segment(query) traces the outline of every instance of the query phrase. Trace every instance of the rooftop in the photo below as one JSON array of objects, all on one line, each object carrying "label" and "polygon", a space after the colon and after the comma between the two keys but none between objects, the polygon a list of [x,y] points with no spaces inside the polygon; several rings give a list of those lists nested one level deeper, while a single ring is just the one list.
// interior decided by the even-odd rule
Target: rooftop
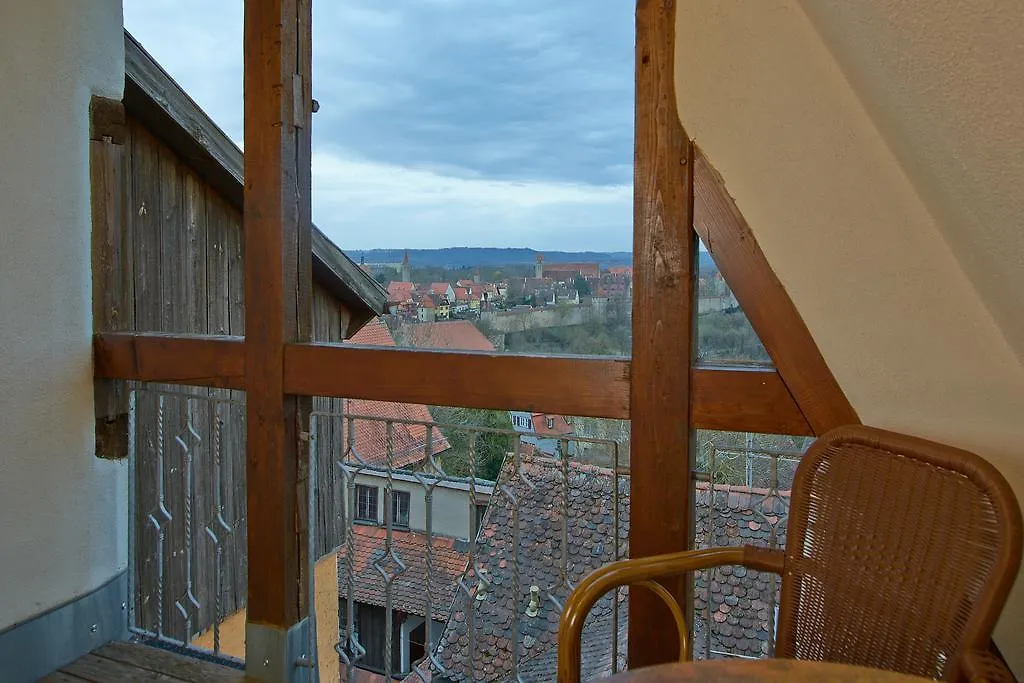
[{"label": "rooftop", "polygon": [[406,345],[421,348],[461,350],[494,351],[495,347],[471,321],[450,321],[446,322],[424,323],[405,326],[401,332],[403,340]]},{"label": "rooftop", "polygon": [[[393,609],[425,617],[428,570],[427,535],[415,531],[391,530],[390,554],[387,545],[387,528],[372,526],[356,526],[353,530],[354,545],[352,567],[353,590],[352,596],[355,601],[368,605],[385,606],[387,597],[386,582],[382,572],[394,577],[390,585]],[[429,587],[432,619],[442,621],[447,619],[459,580],[468,566],[467,542],[434,534],[429,543],[430,557]],[[339,578],[348,576],[348,547],[344,545],[338,553],[339,596],[344,599],[349,593],[347,582]],[[395,559],[396,555],[401,561],[401,566]]]},{"label": "rooftop", "polygon": [[[355,451],[364,464],[383,467],[388,465],[387,436],[387,419],[408,420],[420,422],[431,422],[432,418],[426,405],[353,399],[346,399],[345,414],[359,415],[377,419],[355,420]],[[391,464],[392,468],[402,468],[418,463],[426,457],[426,426],[422,424],[392,423],[391,433],[392,441]],[[384,321],[376,317],[368,323],[351,338],[348,343],[381,346],[397,346]],[[441,429],[433,429],[431,452],[435,454],[448,450],[451,446]],[[344,436],[342,443],[349,443]],[[341,428],[347,430],[347,423]]]},{"label": "rooftop", "polygon": [[[615,476],[610,469],[523,454],[519,471],[515,471],[512,458],[505,461],[473,552],[474,562],[487,571],[491,584],[483,601],[459,593],[439,645],[438,656],[447,671],[445,678],[456,681],[497,681],[510,679],[513,669],[513,648],[518,648],[520,674],[531,668],[548,674],[553,670],[560,610],[552,598],[563,602],[569,592],[567,583],[576,583],[590,571],[616,558],[613,515]],[[595,651],[591,662],[600,661],[596,651],[610,652],[612,603],[607,597],[593,609],[593,623],[584,632],[584,647]],[[619,541],[621,554],[625,555],[628,532],[628,477],[618,477],[620,516]],[[540,586],[539,614],[533,618],[524,614],[530,600],[530,585]],[[470,648],[469,615],[472,600],[474,640],[472,661],[467,654]],[[562,545],[563,506],[568,509],[567,546]],[[625,622],[625,594],[620,596],[619,625]],[[519,504],[516,511],[503,489],[514,493]],[[563,484],[563,464],[568,477],[568,490]],[[518,565],[519,585],[515,586],[514,571]],[[518,548],[515,526],[518,520]]]}]

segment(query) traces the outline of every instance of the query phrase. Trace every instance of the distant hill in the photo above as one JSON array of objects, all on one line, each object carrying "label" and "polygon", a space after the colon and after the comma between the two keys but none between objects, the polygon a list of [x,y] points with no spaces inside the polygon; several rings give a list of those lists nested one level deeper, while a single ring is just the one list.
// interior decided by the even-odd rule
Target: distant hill
[{"label": "distant hill", "polygon": [[[632,265],[632,252],[552,251],[539,252],[528,248],[451,247],[435,249],[408,249],[410,265],[421,267],[459,268],[479,266],[524,265],[535,263],[537,254],[542,252],[546,263],[569,262],[596,262],[602,267]],[[357,263],[364,259],[366,263],[401,263],[406,249],[371,249],[363,251],[347,251],[347,255]],[[714,270],[715,266],[707,253],[701,251],[701,270]]]}]

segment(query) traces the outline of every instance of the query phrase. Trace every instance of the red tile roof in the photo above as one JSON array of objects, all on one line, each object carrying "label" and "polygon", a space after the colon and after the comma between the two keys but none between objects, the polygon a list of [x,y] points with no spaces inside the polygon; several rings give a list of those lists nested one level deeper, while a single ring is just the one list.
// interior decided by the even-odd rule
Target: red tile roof
[{"label": "red tile roof", "polygon": [[[771,606],[777,604],[779,580],[775,575],[741,567],[724,566],[710,571],[697,572],[695,577],[694,652],[704,658],[710,639],[711,654],[726,652],[747,656],[762,657],[767,655]],[[773,532],[775,547],[784,548],[786,539],[786,518],[789,506],[790,490],[773,492],[767,489],[741,486],[716,485],[711,499],[706,481],[697,484],[695,548],[750,545],[770,548]],[[707,611],[710,598],[710,621]]]},{"label": "red tile roof", "polygon": [[414,292],[414,286],[413,282],[393,281],[387,285],[388,300],[397,303],[402,303],[412,299]]},{"label": "red tile roof", "polygon": [[[391,555],[386,548],[386,528],[358,525],[353,528],[354,558],[351,568],[353,583],[352,599],[360,603],[379,606],[386,606],[386,582],[380,571],[395,577],[391,583],[391,593],[393,609],[422,617],[426,615],[426,592],[430,591],[432,620],[447,620],[458,582],[466,570],[468,561],[467,542],[433,534],[431,541],[431,568],[428,585],[427,543],[425,534],[409,531],[392,530]],[[339,596],[348,598],[348,548],[344,544],[338,553]],[[396,555],[404,566],[404,571],[395,560]]]},{"label": "red tile roof", "polygon": [[456,301],[467,301],[469,296],[468,289],[464,287],[455,287],[453,289],[455,296]]},{"label": "red tile roof", "polygon": [[[367,464],[382,467],[388,463],[386,418],[430,422],[432,418],[426,405],[374,401],[359,399],[346,399],[344,409],[347,414],[367,416],[375,419],[353,420],[356,455]],[[392,468],[403,468],[421,462],[426,456],[426,426],[421,424],[396,424],[392,425]],[[366,324],[346,343],[382,346],[396,346],[395,342],[383,320],[377,318]],[[434,455],[452,447],[440,429],[433,429],[431,451]],[[346,419],[342,425],[342,443],[348,444],[347,431],[349,423]]]},{"label": "red tile roof", "polygon": [[[545,680],[552,677],[560,610],[549,597],[548,587],[555,587],[550,594],[564,603],[569,591],[566,585],[559,586],[562,555],[567,552],[567,580],[574,585],[592,570],[615,559],[614,486],[619,485],[619,545],[622,556],[627,554],[629,514],[628,496],[629,476],[616,477],[611,470],[577,462],[567,463],[568,490],[563,486],[562,461],[549,458],[522,455],[520,473],[515,473],[512,459],[506,459],[495,490],[510,490],[511,494],[492,497],[482,531],[475,542],[474,557],[488,572],[492,586],[480,602],[459,591],[439,645],[438,658],[447,670],[445,678],[455,681],[510,681],[513,647],[518,647],[520,672],[525,680]],[[584,631],[585,679],[603,672],[590,670],[594,665],[610,673],[612,596],[607,596],[596,605]],[[531,584],[541,587],[540,613],[535,617],[525,616]],[[474,614],[475,648],[471,669],[468,653],[469,644],[467,608],[472,604]],[[567,535],[569,548],[562,548],[562,495],[567,496],[569,510]],[[516,549],[510,495],[519,501],[519,545]],[[623,636],[626,616],[625,594],[618,595],[620,630]],[[520,573],[519,594],[513,593],[513,553]],[[517,612],[522,640],[517,643],[516,624]],[[619,652],[625,653],[624,641]]]},{"label": "red tile roof", "polygon": [[448,322],[423,323],[405,326],[402,330],[405,344],[420,348],[490,351],[494,351],[496,347],[469,321],[452,321]]},{"label": "red tile roof", "polygon": [[[573,429],[564,416],[539,413],[533,413],[531,417],[533,431],[542,435],[559,436],[568,435],[573,433]],[[554,422],[554,426],[549,429],[547,421],[550,417]]]},{"label": "red tile roof", "polygon": [[450,285],[447,283],[430,283],[430,291],[435,294],[442,295],[442,296],[446,294],[447,290]]},{"label": "red tile roof", "polygon": [[551,263],[543,265],[543,275],[546,277],[553,277],[557,275],[576,274],[588,277],[598,277],[600,273],[599,263]]},{"label": "red tile roof", "polygon": [[[575,584],[590,571],[614,559],[613,492],[616,480],[611,470],[581,463],[568,462],[568,492],[563,491],[560,460],[525,454],[521,457],[521,476],[515,476],[510,458],[504,464],[495,490],[508,488],[519,502],[519,547],[516,553],[509,495],[493,496],[473,556],[490,574],[491,588],[482,602],[458,592],[437,652],[449,681],[512,681],[512,647],[519,647],[519,672],[522,680],[545,680],[555,670],[559,608],[548,598],[547,587],[555,586],[554,597],[563,602],[569,590],[558,586],[561,560],[562,499],[565,494],[568,511],[568,580]],[[723,567],[711,572],[697,572],[695,598],[694,653],[703,658],[709,634],[712,654],[724,652],[759,657],[767,652],[772,594],[771,574],[735,567]],[[716,485],[712,501],[706,483],[698,483],[696,501],[696,547],[749,544],[768,547],[774,530],[777,547],[785,543],[785,518],[790,491]],[[582,646],[585,681],[611,673],[612,599],[609,594],[595,606],[584,630]],[[619,476],[619,539],[621,556],[628,556],[629,510],[629,476]],[[620,659],[625,654],[627,607],[620,594],[617,632]],[[541,587],[541,614],[532,618],[525,615],[530,583]],[[468,652],[468,609],[471,603],[474,615],[475,648],[471,670]],[[519,595],[512,594],[511,556],[515,551],[520,574]],[[516,643],[515,612],[519,613],[522,640]],[[705,617],[710,594],[711,622]]]},{"label": "red tile roof", "polygon": [[632,266],[612,266],[614,267],[609,267],[608,272],[613,275],[632,275]]}]

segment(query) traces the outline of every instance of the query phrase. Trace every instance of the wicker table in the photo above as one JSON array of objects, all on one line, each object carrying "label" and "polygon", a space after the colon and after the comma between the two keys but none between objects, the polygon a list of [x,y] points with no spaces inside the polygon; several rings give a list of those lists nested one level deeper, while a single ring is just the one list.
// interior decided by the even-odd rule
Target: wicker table
[{"label": "wicker table", "polygon": [[715,681],[721,683],[735,683],[801,681],[829,681],[837,683],[918,683],[929,679],[887,671],[848,665],[785,659],[764,659],[760,660],[716,660],[668,664],[624,672],[603,680],[616,683],[683,683],[701,681]]}]

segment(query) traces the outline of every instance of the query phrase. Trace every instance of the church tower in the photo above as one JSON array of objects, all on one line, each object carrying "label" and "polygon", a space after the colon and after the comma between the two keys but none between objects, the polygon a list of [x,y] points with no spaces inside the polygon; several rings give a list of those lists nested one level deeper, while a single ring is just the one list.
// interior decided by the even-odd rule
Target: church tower
[{"label": "church tower", "polygon": [[535,278],[540,280],[543,276],[543,253],[538,253],[536,257],[535,270]]},{"label": "church tower", "polygon": [[411,282],[411,270],[408,251],[406,248],[404,255],[401,268],[401,281],[406,282]]}]

